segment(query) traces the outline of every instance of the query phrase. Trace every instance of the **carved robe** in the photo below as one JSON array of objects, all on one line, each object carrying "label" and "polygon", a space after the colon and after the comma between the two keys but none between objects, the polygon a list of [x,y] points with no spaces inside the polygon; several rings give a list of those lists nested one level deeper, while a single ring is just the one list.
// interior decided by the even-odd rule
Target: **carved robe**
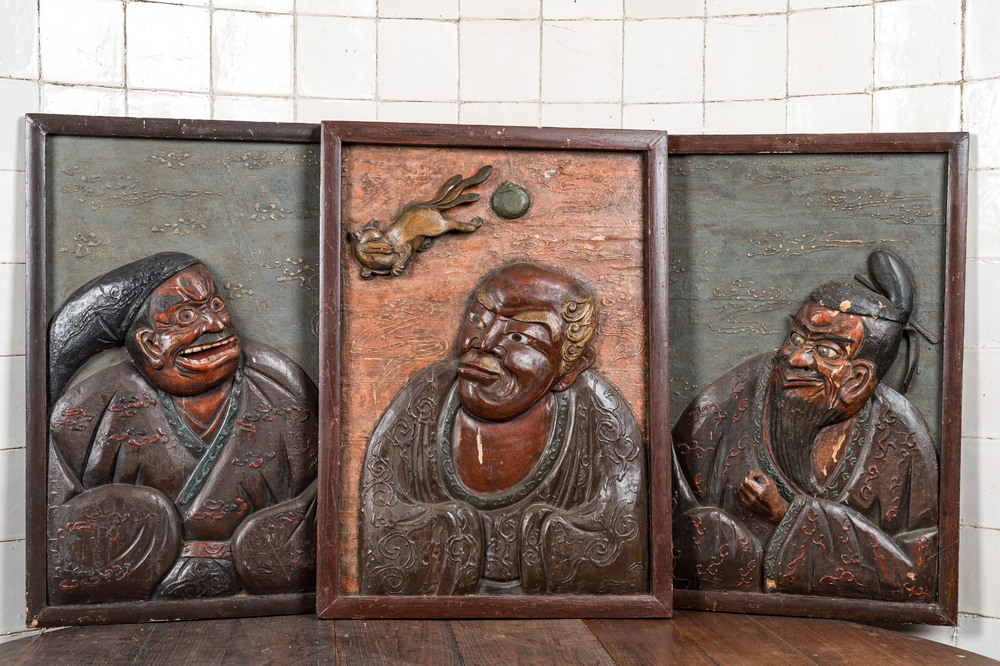
[{"label": "carved robe", "polygon": [[[938,458],[925,422],[906,397],[880,383],[868,403],[850,419],[850,433],[841,444],[846,450],[821,487],[814,478],[806,489],[790,481],[776,463],[767,443],[761,441],[762,424],[769,416],[766,391],[775,356],[769,352],[740,365],[708,387],[686,410],[674,428],[675,491],[674,528],[675,585],[679,588],[793,593],[931,603],[936,599],[938,534]],[[790,506],[778,526],[740,505],[735,492],[751,469],[770,476]]]},{"label": "carved robe", "polygon": [[457,477],[452,456],[452,430],[459,403],[457,392],[457,360],[435,364],[413,377],[388,407],[368,442],[361,483],[360,585],[362,594],[455,595],[479,593],[532,594],[560,593],[642,593],[648,589],[646,475],[643,439],[629,407],[617,390],[596,372],[584,371],[569,389],[555,394],[556,407],[548,442],[539,462],[526,478],[509,489],[495,493],[477,493],[464,486]]},{"label": "carved robe", "polygon": [[66,392],[53,408],[50,423],[48,562],[50,602],[79,603],[150,598],[192,598],[233,594],[295,592],[315,587],[315,515],[317,427],[315,386],[298,366],[271,347],[243,339],[243,363],[219,417],[224,420],[213,441],[201,441],[179,417],[171,397],[151,386],[131,362],[119,363],[88,378]]}]

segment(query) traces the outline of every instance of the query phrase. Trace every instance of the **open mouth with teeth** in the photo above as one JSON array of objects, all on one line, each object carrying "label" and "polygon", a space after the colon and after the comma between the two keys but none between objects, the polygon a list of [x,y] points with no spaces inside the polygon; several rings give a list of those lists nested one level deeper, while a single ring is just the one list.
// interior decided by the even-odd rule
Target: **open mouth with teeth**
[{"label": "open mouth with teeth", "polygon": [[223,339],[214,342],[191,347],[180,352],[180,356],[185,362],[196,365],[200,365],[212,363],[224,357],[228,356],[237,349],[237,339],[235,335],[232,335]]}]

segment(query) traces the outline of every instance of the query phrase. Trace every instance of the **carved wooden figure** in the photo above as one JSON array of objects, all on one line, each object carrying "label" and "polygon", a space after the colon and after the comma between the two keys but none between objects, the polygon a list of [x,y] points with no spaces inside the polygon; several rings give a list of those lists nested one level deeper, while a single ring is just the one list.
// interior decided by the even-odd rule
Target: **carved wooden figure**
[{"label": "carved wooden figure", "polygon": [[[277,350],[239,335],[211,274],[195,257],[179,253],[160,253],[121,267],[91,281],[71,295],[51,320],[49,342],[50,432],[49,442],[47,568],[50,605],[140,600],[198,599],[246,594],[261,595],[311,590],[315,588],[316,388],[302,370]],[[116,364],[65,389],[74,372],[97,352],[124,344],[132,360]]]},{"label": "carved wooden figure", "polygon": [[361,482],[360,586],[363,594],[446,595],[491,594],[636,594],[646,592],[648,566],[645,446],[631,409],[617,389],[591,367],[596,357],[592,343],[599,319],[594,296],[578,280],[536,263],[513,263],[486,275],[473,292],[458,332],[457,357],[431,366],[412,377],[386,410],[368,441]]},{"label": "carved wooden figure", "polygon": [[375,220],[370,221],[364,228],[348,233],[349,240],[353,240],[355,257],[362,265],[361,276],[368,279],[376,275],[401,275],[412,255],[429,249],[435,238],[451,231],[474,232],[483,224],[482,218],[476,217],[467,222],[448,219],[442,216],[441,211],[463,204],[479,201],[481,195],[477,193],[463,193],[467,188],[485,181],[492,172],[492,165],[485,165],[471,177],[464,179],[459,175],[453,176],[444,182],[434,197],[430,201],[412,202],[404,205],[383,230],[379,229]]},{"label": "carved wooden figure", "polygon": [[882,381],[906,339],[907,364],[900,390],[906,391],[916,365],[913,280],[905,263],[891,252],[875,251],[868,259],[870,278],[858,276],[855,282],[829,282],[815,289],[794,318],[781,349],[750,359],[716,381],[695,399],[674,427],[675,483],[674,538],[676,588],[816,595],[933,603],[937,592],[938,510],[938,456],[925,421],[907,398]]}]

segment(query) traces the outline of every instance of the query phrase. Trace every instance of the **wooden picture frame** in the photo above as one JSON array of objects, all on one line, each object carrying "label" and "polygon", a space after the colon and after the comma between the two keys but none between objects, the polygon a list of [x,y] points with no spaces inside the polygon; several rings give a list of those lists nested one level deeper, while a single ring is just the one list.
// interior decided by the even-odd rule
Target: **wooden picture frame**
[{"label": "wooden picture frame", "polygon": [[[165,251],[190,252],[211,270],[240,334],[268,340],[318,380],[317,337],[318,283],[319,125],[28,114],[26,119],[28,196],[27,229],[27,623],[31,627],[284,614],[313,612],[315,592],[229,593],[211,598],[52,603],[47,560],[55,528],[50,524],[47,477],[50,408],[47,404],[49,320],[68,294],[91,278],[143,256]],[[112,358],[87,365],[75,374],[78,379],[116,360]],[[86,582],[96,585],[101,573]]]},{"label": "wooden picture frame", "polygon": [[[493,617],[667,617],[671,614],[667,382],[666,277],[666,134],[659,132],[576,130],[340,122],[324,122],[323,129],[322,306],[320,484],[317,611],[320,618]],[[599,259],[608,247],[625,247],[600,231],[587,231],[590,211],[621,200],[634,212],[618,221],[639,269],[630,273],[638,290],[627,297],[639,305],[631,321],[637,328],[644,359],[640,370],[631,357],[625,363],[649,389],[640,393],[612,378],[617,387],[641,397],[630,405],[644,422],[648,452],[648,576],[637,593],[483,594],[359,594],[359,493],[365,444],[394,394],[402,396],[419,365],[448,356],[466,303],[477,282],[492,269],[512,260],[541,258],[593,289],[601,275],[582,261],[577,271],[567,267],[568,258],[583,252]],[[441,211],[454,219],[484,218],[479,229],[441,235],[427,251],[413,254],[397,275],[368,274],[366,281],[345,232],[358,230],[370,218],[387,219],[405,203],[427,198],[452,173],[467,177],[475,171],[477,184],[468,187],[483,196],[465,209]],[[531,208],[523,218],[504,221],[489,202],[505,178],[531,196]],[[406,337],[406,329],[424,320],[437,343],[429,344],[427,335]],[[546,180],[576,190],[560,199],[544,186]],[[612,330],[622,332],[622,321],[604,319],[595,339]],[[608,373],[609,365],[598,350],[595,368]],[[492,176],[482,181],[483,165],[492,165]],[[555,246],[569,247],[569,251],[544,253]],[[385,334],[369,327],[381,320]],[[363,341],[374,339],[380,344],[376,350]],[[585,175],[597,167],[599,179]],[[621,174],[638,175],[623,183]],[[620,198],[611,184],[622,185]],[[521,240],[508,246],[512,233]]]},{"label": "wooden picture frame", "polygon": [[[671,370],[674,453],[686,462],[674,467],[690,486],[689,509],[674,508],[675,576],[674,598],[677,608],[955,625],[958,607],[959,482],[968,152],[967,133],[928,134],[677,136],[670,137]],[[754,513],[736,496],[746,483],[739,471],[740,461],[756,446],[698,430],[696,410],[719,420],[718,432],[760,433],[763,411],[751,400],[729,410],[726,400],[753,395],[744,390],[758,354],[788,344],[789,317],[825,281],[863,279],[869,253],[882,248],[895,252],[909,265],[917,285],[912,323],[922,324],[938,342],[934,345],[915,335],[921,353],[911,391],[898,406],[916,406],[938,447],[939,483],[932,485],[931,508],[913,508],[924,495],[913,489],[899,510],[900,492],[917,464],[901,453],[889,467],[890,454],[866,457],[871,449],[861,448],[860,458],[834,502],[867,501],[874,525],[888,525],[906,511],[925,511],[927,543],[898,551],[914,562],[910,571],[890,571],[886,543],[878,543],[879,526],[866,530],[829,520],[829,530],[797,535],[798,523],[782,533],[790,508],[777,528],[761,528],[760,552],[782,558],[789,543],[809,568],[796,569],[795,561],[777,560],[774,578],[752,554],[730,582],[713,582],[724,558],[738,550],[709,528],[721,505],[730,524],[747,525]],[[895,384],[901,379],[902,345],[895,365],[883,381]],[[701,570],[683,574],[685,556],[701,563]],[[937,563],[929,586],[920,577],[922,568]],[[708,543],[715,559],[702,561],[698,551]],[[842,592],[820,593],[848,576]],[[889,491],[880,497],[878,475],[884,472]],[[799,519],[822,523],[823,509]],[[811,591],[782,593],[781,583]],[[822,558],[843,559],[839,570]],[[925,553],[921,548],[936,537],[936,545]],[[719,462],[708,472],[702,459]],[[891,450],[901,442],[879,440]]]}]

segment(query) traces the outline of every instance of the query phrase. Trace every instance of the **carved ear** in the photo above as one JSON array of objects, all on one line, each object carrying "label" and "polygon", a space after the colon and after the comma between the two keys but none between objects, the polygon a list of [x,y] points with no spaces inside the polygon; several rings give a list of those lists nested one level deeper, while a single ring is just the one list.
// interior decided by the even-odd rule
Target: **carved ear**
[{"label": "carved ear", "polygon": [[592,365],[596,359],[596,350],[592,347],[588,347],[572,367],[552,388],[553,391],[560,392],[569,388],[575,381],[578,376]]},{"label": "carved ear", "polygon": [[349,242],[352,240],[356,241],[360,239],[360,232],[356,230],[352,230],[347,232],[346,237],[347,235],[347,241]]},{"label": "carved ear", "polygon": [[851,376],[841,386],[837,394],[842,403],[849,407],[859,404],[863,404],[872,394],[878,381],[875,371],[874,364],[867,360],[858,359],[853,361],[851,367]]},{"label": "carved ear", "polygon": [[159,370],[163,368],[165,364],[162,354],[154,333],[151,329],[147,328],[139,329],[135,334],[135,338],[139,348],[145,359],[154,369]]}]

